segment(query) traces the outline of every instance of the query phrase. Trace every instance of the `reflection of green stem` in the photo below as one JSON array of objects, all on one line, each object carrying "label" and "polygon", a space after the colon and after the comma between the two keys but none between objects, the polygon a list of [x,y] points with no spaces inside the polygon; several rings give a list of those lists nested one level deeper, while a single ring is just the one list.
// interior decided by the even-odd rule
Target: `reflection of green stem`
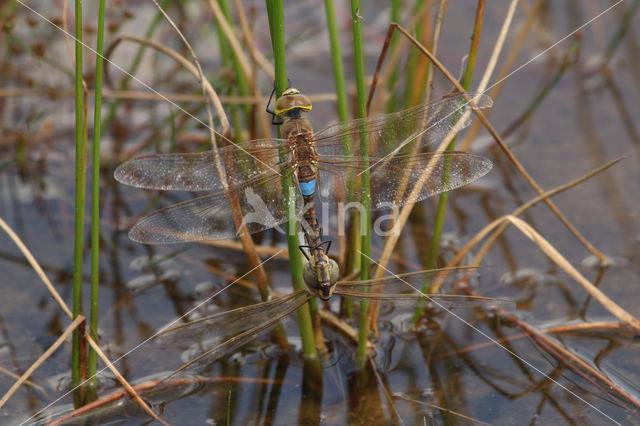
[{"label": "reflection of green stem", "polygon": [[[434,223],[433,233],[429,253],[426,264],[426,269],[433,269],[437,266],[436,261],[439,249],[441,236],[444,225],[449,193],[444,191],[439,197]],[[478,0],[476,15],[470,49],[466,68],[462,78],[461,85],[467,91],[470,87],[477,55],[482,27],[484,7],[484,0]],[[447,159],[445,162],[442,179],[442,185],[446,186],[448,182],[451,169],[451,159]],[[459,113],[453,115],[452,119],[452,123],[456,123],[465,109],[461,109]],[[430,292],[430,282],[425,282],[422,289],[424,293]],[[450,151],[454,149],[456,139],[455,137],[446,149]],[[420,316],[422,307],[416,309],[416,316]]]},{"label": "reflection of green stem", "polygon": [[[99,200],[100,192],[100,150],[102,85],[104,30],[105,0],[100,0],[99,7],[98,27],[96,47],[96,78],[94,112],[94,125],[92,155],[92,200],[91,243],[91,285],[90,308],[90,334],[96,343],[98,342],[97,330],[98,324],[99,271],[100,227],[100,204]],[[89,353],[88,366],[88,375],[91,379],[91,385],[96,386],[95,376],[97,369],[97,353],[91,348]]]},{"label": "reflection of green stem", "polygon": [[[282,178],[283,199],[287,207],[289,220],[286,224],[287,240],[288,245],[293,286],[296,291],[305,288],[302,276],[302,264],[297,233],[297,223],[295,217],[295,193],[298,189],[294,186],[293,175],[289,174]],[[284,26],[283,4],[282,0],[266,0],[274,59],[276,93],[278,97],[288,86],[285,59]],[[298,323],[301,335],[303,356],[308,359],[317,359],[317,353],[315,345],[311,318],[308,304],[304,304],[297,311]],[[286,161],[286,153],[281,151],[280,156],[282,161]]]},{"label": "reflection of green stem", "polygon": [[[82,17],[82,4],[81,0],[76,0],[75,7],[76,26],[75,61],[75,147],[76,151],[75,166],[75,193],[74,232],[74,262],[73,285],[73,315],[74,319],[83,314],[82,303],[82,288],[83,252],[85,216],[86,168],[86,148],[85,139],[83,74]],[[76,328],[73,333],[72,362],[72,384],[74,388],[80,384],[81,378],[80,352],[84,341]],[[79,394],[74,394],[74,402],[76,406],[84,401],[79,401]]]},{"label": "reflection of green stem", "polygon": [[[370,206],[370,188],[368,164],[363,160],[368,158],[369,153],[368,138],[362,134],[360,138],[361,180],[361,191],[362,211],[360,219],[361,241],[361,257],[360,278],[364,280],[369,279],[369,271],[371,248],[370,225],[371,221]],[[357,90],[357,110],[358,118],[364,118],[366,114],[366,97],[364,81],[364,51],[360,13],[361,9],[359,0],[351,0],[351,8],[353,28],[355,70]],[[360,369],[365,365],[366,358],[368,330],[368,303],[363,300],[360,305],[359,331],[356,363]]]}]

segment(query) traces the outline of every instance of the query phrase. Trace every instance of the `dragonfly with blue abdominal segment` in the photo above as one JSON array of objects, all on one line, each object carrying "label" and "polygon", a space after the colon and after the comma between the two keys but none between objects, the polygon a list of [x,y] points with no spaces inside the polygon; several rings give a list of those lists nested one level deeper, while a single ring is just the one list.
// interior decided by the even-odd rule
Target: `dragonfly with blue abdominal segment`
[{"label": "dragonfly with blue abdominal segment", "polygon": [[[396,208],[465,185],[488,173],[492,163],[484,157],[464,152],[421,152],[426,148],[440,141],[453,130],[458,130],[468,125],[471,119],[459,120],[465,110],[471,108],[468,97],[474,100],[474,108],[490,107],[493,101],[486,95],[460,94],[395,113],[337,124],[315,132],[304,114],[312,109],[311,101],[297,89],[289,88],[276,101],[274,114],[282,120],[282,139],[272,138],[252,140],[201,153],[148,155],[127,161],[117,168],[114,175],[119,182],[141,188],[162,190],[207,191],[206,195],[167,207],[142,218],[128,233],[132,240],[143,243],[175,243],[179,242],[230,239],[245,233],[253,234],[282,224],[292,216],[302,214],[306,226],[313,267],[317,275],[319,295],[324,301],[330,298],[337,266],[328,259],[316,216],[316,204],[321,203],[333,207],[362,203],[362,193],[350,187],[366,169],[370,173],[370,209]],[[295,187],[282,187],[282,177],[294,177]],[[367,140],[367,155],[361,155],[361,140]],[[238,225],[238,214],[243,220]]]}]

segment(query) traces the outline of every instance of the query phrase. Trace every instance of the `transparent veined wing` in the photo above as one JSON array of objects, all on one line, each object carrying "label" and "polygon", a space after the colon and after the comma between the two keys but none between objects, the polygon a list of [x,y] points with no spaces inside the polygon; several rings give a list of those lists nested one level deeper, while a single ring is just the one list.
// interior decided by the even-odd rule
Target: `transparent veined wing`
[{"label": "transparent veined wing", "polygon": [[185,349],[184,358],[185,364],[177,371],[197,371],[204,368],[216,360],[234,351],[258,336],[274,327],[282,319],[296,310],[311,297],[305,290],[300,290],[286,296],[257,304],[228,311],[213,315],[161,331],[158,341],[158,345],[180,346]]},{"label": "transparent veined wing", "polygon": [[[368,155],[374,157],[381,157],[406,153],[409,148],[416,147],[421,149],[440,142],[454,127],[459,130],[469,125],[472,119],[471,114],[464,122],[459,122],[463,112],[471,108],[464,95],[460,94],[429,103],[422,104],[406,110],[373,118],[359,119],[333,125],[314,134],[313,139],[317,153],[327,161],[334,161],[342,159],[360,158],[361,138],[366,137],[368,141]],[[485,94],[467,94],[476,101],[477,108],[486,108],[491,107],[493,103],[490,97]]]},{"label": "transparent veined wing", "polygon": [[[160,244],[196,241],[216,240],[237,238],[244,232],[251,234],[275,227],[285,222],[292,215],[299,215],[302,210],[303,202],[298,187],[289,187],[290,194],[284,194],[281,182],[281,174],[292,173],[291,167],[286,167],[280,170],[265,172],[259,178],[237,186],[233,189],[202,196],[170,206],[154,212],[140,219],[129,232],[129,236],[133,241],[150,244]],[[239,228],[240,223],[246,226]]]},{"label": "transparent veined wing", "polygon": [[244,184],[260,178],[265,173],[272,173],[280,169],[279,150],[286,147],[288,141],[281,139],[260,139],[223,147],[214,152],[208,151],[197,153],[161,154],[143,156],[132,159],[120,165],[114,173],[115,179],[121,183],[140,188],[163,190],[206,191],[218,192]]},{"label": "transparent veined wing", "polygon": [[370,177],[371,210],[393,208],[420,201],[431,196],[464,186],[478,179],[488,173],[492,166],[491,161],[484,157],[468,153],[454,151],[441,153],[424,153],[386,157],[370,157],[367,161],[355,159],[346,159],[330,162],[318,161],[318,196],[320,201],[327,204],[332,208],[340,204],[344,205],[348,202],[362,203],[362,192],[354,189],[349,197],[349,187],[357,188],[361,173],[368,169]]},{"label": "transparent veined wing", "polygon": [[430,303],[443,309],[449,309],[479,307],[487,308],[498,307],[509,310],[514,308],[515,304],[509,300],[475,296],[436,294],[428,294],[422,293],[421,289],[428,284],[439,274],[446,274],[446,282],[452,282],[461,278],[469,272],[469,268],[454,268],[402,274],[364,281],[342,281],[337,283],[334,293],[342,296],[365,300],[372,300],[387,301],[396,304],[409,304],[414,305],[421,301],[425,303]]}]

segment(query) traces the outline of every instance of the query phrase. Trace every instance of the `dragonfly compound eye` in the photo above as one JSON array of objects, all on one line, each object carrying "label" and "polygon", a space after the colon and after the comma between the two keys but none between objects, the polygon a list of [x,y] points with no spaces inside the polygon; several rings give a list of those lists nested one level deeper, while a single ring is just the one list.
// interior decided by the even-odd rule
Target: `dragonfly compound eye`
[{"label": "dragonfly compound eye", "polygon": [[303,266],[303,279],[306,285],[309,289],[314,291],[318,291],[320,286],[317,277],[317,273],[314,267],[307,261]]}]

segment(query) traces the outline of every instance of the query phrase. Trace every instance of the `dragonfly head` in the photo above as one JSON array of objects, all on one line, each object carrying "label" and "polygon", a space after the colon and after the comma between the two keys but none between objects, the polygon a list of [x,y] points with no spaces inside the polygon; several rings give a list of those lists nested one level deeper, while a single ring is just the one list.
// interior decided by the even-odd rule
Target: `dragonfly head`
[{"label": "dragonfly head", "polygon": [[290,116],[294,118],[300,117],[303,112],[311,111],[312,107],[311,101],[297,89],[293,88],[289,88],[283,92],[281,96],[277,100],[275,106],[275,114],[278,116]]},{"label": "dragonfly head", "polygon": [[338,281],[339,275],[339,267],[335,261],[325,256],[325,257],[314,264],[310,262],[305,262],[303,269],[303,278],[307,288],[321,299],[326,301],[330,299],[334,291],[336,282]]}]

